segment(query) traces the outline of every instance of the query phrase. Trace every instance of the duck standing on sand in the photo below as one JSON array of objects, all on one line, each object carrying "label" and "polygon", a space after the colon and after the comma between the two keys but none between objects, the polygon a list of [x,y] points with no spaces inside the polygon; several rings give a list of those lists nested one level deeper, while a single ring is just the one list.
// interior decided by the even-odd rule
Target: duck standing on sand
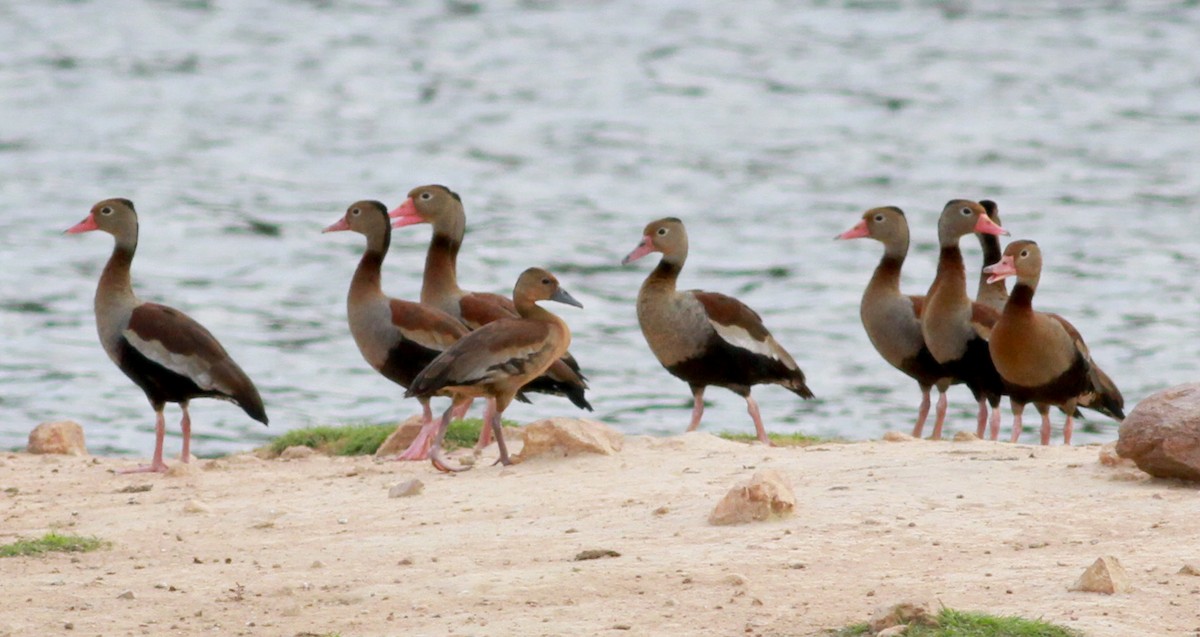
[{"label": "duck standing on sand", "polygon": [[998,435],[1000,421],[999,404],[1005,387],[992,361],[987,342],[992,327],[999,318],[999,311],[973,301],[967,296],[965,267],[959,243],[962,237],[971,233],[1008,234],[1005,230],[990,219],[985,209],[976,202],[960,199],[947,202],[939,218],[938,231],[940,250],[936,276],[927,293],[921,319],[922,332],[926,345],[936,361],[942,365],[956,378],[962,379],[978,401],[977,435],[983,439],[989,421],[987,408],[991,405],[991,435],[994,440]]},{"label": "duck standing on sand", "polygon": [[138,218],[133,204],[129,199],[116,198],[100,201],[93,206],[87,218],[65,231],[71,234],[100,230],[114,235],[115,248],[101,275],[93,302],[99,337],[104,350],[119,369],[144,391],[156,414],[156,446],[151,464],[121,473],[168,471],[162,457],[165,432],[164,405],[169,402],[179,404],[182,411],[181,427],[183,440],[180,458],[184,464],[190,461],[191,422],[188,408],[190,400],[203,397],[216,398],[236,403],[252,418],[266,425],[268,420],[262,400],[254,384],[207,329],[180,311],[163,305],[142,301],[133,293],[130,272],[138,241]]},{"label": "duck standing on sand", "polygon": [[658,251],[664,256],[640,288],[637,303],[638,320],[645,339],[660,363],[673,375],[689,384],[693,395],[693,409],[688,431],[696,431],[704,412],[703,395],[707,386],[715,385],[727,388],[745,399],[760,442],[770,444],[757,404],[751,396],[751,386],[759,384],[778,384],[806,399],[813,397],[802,372],[793,358],[771,335],[756,312],[738,300],[725,295],[697,290],[678,292],[675,285],[688,254],[687,234],[683,222],[676,218],[664,218],[646,225],[640,244],[621,261],[626,264]]},{"label": "duck standing on sand", "polygon": [[901,270],[909,248],[909,231],[906,217],[900,208],[889,206],[868,210],[854,227],[835,237],[842,240],[872,238],[884,244],[884,253],[863,294],[860,306],[860,316],[870,341],[884,360],[918,382],[922,397],[912,436],[920,438],[930,407],[932,387],[937,386],[939,396],[932,439],[941,439],[947,407],[946,391],[950,385],[961,381],[935,360],[925,344],[921,329],[921,316],[925,303],[925,296],[902,294],[900,290]]},{"label": "duck standing on sand", "polygon": [[453,410],[476,397],[485,397],[489,402],[490,426],[498,444],[500,455],[498,462],[507,465],[511,463],[501,429],[501,415],[520,390],[531,380],[540,376],[567,352],[571,338],[569,329],[562,319],[538,305],[537,301],[550,300],[583,308],[560,284],[552,274],[542,268],[529,268],[520,275],[514,288],[513,303],[520,318],[504,318],[493,321],[467,334],[432,361],[412,382],[406,396],[426,397],[443,392],[453,395],[453,403],[443,415],[429,454],[432,464],[441,471],[453,471],[442,456],[441,447]]},{"label": "duck standing on sand", "polygon": [[1076,406],[1090,408],[1120,421],[1124,419],[1122,395],[1114,383],[1093,361],[1087,346],[1077,329],[1060,315],[1033,311],[1032,302],[1042,271],[1042,252],[1034,241],[1020,240],[1008,245],[1000,262],[986,268],[994,281],[1015,275],[1017,279],[999,321],[993,326],[989,347],[996,368],[1005,382],[1013,413],[1012,442],[1017,442],[1021,431],[1021,417],[1026,403],[1033,402],[1042,418],[1041,444],[1049,445],[1051,429],[1049,406],[1059,406],[1067,415],[1063,430],[1064,444],[1070,445]]},{"label": "duck standing on sand", "polygon": [[[420,371],[469,331],[458,320],[435,308],[386,296],[381,288],[381,268],[390,245],[391,223],[385,206],[378,201],[364,200],[352,204],[341,219],[327,227],[323,232],[354,231],[366,236],[366,247],[351,281],[347,298],[347,316],[351,333],[364,359],[385,378],[407,389]],[[422,428],[408,448],[397,456],[396,460],[421,460],[426,458],[436,430],[428,396],[418,397],[422,410]]]}]

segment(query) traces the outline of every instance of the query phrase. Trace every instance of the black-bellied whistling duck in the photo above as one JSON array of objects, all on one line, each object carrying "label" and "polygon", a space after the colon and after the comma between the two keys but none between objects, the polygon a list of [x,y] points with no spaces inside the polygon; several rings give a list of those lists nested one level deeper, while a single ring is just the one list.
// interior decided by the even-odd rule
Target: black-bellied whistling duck
[{"label": "black-bellied whistling duck", "polygon": [[[418,303],[390,298],[384,294],[381,285],[381,267],[390,245],[391,226],[386,207],[378,201],[364,200],[352,204],[341,219],[327,227],[324,232],[353,230],[367,238],[366,248],[351,281],[347,299],[347,313],[351,333],[364,359],[381,375],[407,389],[420,371],[469,331],[461,322],[438,309]],[[423,410],[422,429],[407,449],[395,458],[399,460],[426,459],[436,429],[428,396],[418,397]]]},{"label": "black-bellied whistling duck", "polygon": [[[991,265],[998,263],[1002,256],[1002,251],[998,235],[987,233],[975,233],[980,243],[983,255],[983,265],[981,269],[975,302],[991,307],[999,311],[1003,309],[1004,305],[1008,298],[1007,286],[1004,279],[989,282],[990,275],[983,270]],[[989,218],[997,225],[1002,225],[997,204],[990,200],[981,200],[978,202],[984,209]]]},{"label": "black-bellied whistling duck", "polygon": [[933,357],[955,377],[964,380],[979,404],[977,435],[982,439],[988,424],[988,405],[992,406],[991,437],[996,440],[999,430],[999,401],[1004,392],[1003,383],[992,362],[988,349],[987,339],[991,328],[999,317],[999,311],[982,304],[973,303],[967,295],[965,266],[959,244],[962,236],[973,233],[1008,234],[1005,230],[991,220],[982,206],[970,200],[952,200],[946,204],[939,218],[938,229],[940,252],[936,276],[927,294],[922,316],[922,334]]},{"label": "black-bellied whistling duck", "polygon": [[955,378],[935,360],[925,344],[921,329],[921,314],[925,300],[924,296],[905,295],[900,292],[900,275],[909,247],[909,231],[906,218],[902,210],[896,207],[882,207],[866,211],[854,227],[835,238],[844,240],[869,237],[884,244],[884,253],[863,294],[860,309],[861,320],[872,344],[886,361],[918,382],[923,395],[913,433],[913,437],[921,437],[930,406],[931,387],[936,386],[939,392],[933,437],[940,440],[947,407],[946,391],[950,385],[961,381]]},{"label": "black-bellied whistling duck", "polygon": [[988,271],[994,281],[1016,275],[1017,280],[999,321],[993,327],[989,344],[991,355],[1007,389],[1013,412],[1012,442],[1017,442],[1021,431],[1021,417],[1026,403],[1033,402],[1042,418],[1041,444],[1048,445],[1051,431],[1049,406],[1059,406],[1067,415],[1063,433],[1066,446],[1071,442],[1074,414],[1077,406],[1090,408],[1120,421],[1124,419],[1122,395],[1109,377],[1093,362],[1086,344],[1076,328],[1059,315],[1033,311],[1032,304],[1042,269],[1042,253],[1034,241],[1020,240],[1008,245],[1000,262],[989,267]]},{"label": "black-bellied whistling duck", "polygon": [[745,399],[760,442],[770,444],[757,404],[751,396],[751,386],[759,384],[778,384],[806,399],[814,396],[805,383],[805,377],[793,358],[771,335],[756,312],[738,300],[721,294],[696,290],[677,292],[676,283],[689,249],[684,223],[678,218],[663,218],[647,225],[640,243],[621,263],[627,264],[653,252],[663,253],[660,262],[640,288],[637,303],[637,314],[644,337],[661,364],[673,375],[688,383],[693,393],[694,405],[688,431],[696,430],[704,413],[703,396],[706,387],[713,385],[727,388]]},{"label": "black-bellied whistling duck", "polygon": [[[457,256],[465,234],[466,216],[460,196],[445,186],[427,185],[412,189],[403,203],[390,213],[396,228],[429,222],[433,227],[431,240],[427,253],[421,292],[421,302],[437,308],[459,319],[472,330],[499,319],[517,317],[518,313],[511,299],[497,294],[465,291],[459,287],[457,280]],[[532,380],[521,392],[534,392],[565,396],[578,407],[591,411],[592,407],[586,399],[587,382],[575,360],[568,352],[560,362],[554,362],[545,374]],[[491,430],[483,428],[477,448],[490,444]]]},{"label": "black-bellied whistling duck", "polygon": [[191,423],[188,408],[190,399],[206,397],[228,400],[238,405],[252,418],[266,425],[268,418],[256,387],[207,329],[180,311],[166,306],[140,300],[132,290],[130,271],[138,240],[138,219],[132,201],[116,198],[101,201],[93,206],[87,218],[65,231],[70,234],[101,230],[115,236],[115,248],[101,275],[94,300],[98,334],[104,350],[126,376],[144,391],[156,414],[156,444],[152,464],[123,472],[166,472],[167,466],[163,460],[165,425],[163,410],[166,402],[178,403],[182,411],[181,425],[183,440],[180,459],[186,464],[190,458]]},{"label": "black-bellied whistling duck", "polygon": [[514,288],[513,299],[519,318],[503,318],[489,323],[469,333],[436,358],[413,381],[406,395],[421,397],[445,391],[453,396],[453,404],[443,415],[429,456],[434,466],[443,471],[454,471],[441,456],[441,444],[453,410],[476,397],[486,397],[491,405],[489,423],[499,447],[499,463],[511,464],[501,428],[501,415],[516,395],[528,382],[542,374],[567,351],[571,338],[569,329],[562,319],[538,305],[536,301],[549,300],[582,307],[560,284],[552,274],[542,268],[529,268],[520,275]]}]

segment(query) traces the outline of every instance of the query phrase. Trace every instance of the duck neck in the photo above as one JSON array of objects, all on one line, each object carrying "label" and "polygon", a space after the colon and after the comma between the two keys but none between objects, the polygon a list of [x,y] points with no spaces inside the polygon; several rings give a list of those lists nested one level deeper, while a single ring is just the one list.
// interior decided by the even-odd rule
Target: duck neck
[{"label": "duck neck", "polygon": [[118,236],[112,253],[101,274],[95,298],[95,305],[97,313],[101,312],[101,306],[114,302],[131,304],[136,302],[131,283],[131,265],[137,246],[136,227],[131,237],[124,237]]},{"label": "duck neck", "polygon": [[462,233],[460,229],[457,233],[436,227],[435,228],[426,257],[421,294],[421,303],[437,305],[439,300],[458,293],[456,265],[457,257],[462,241]]},{"label": "duck neck", "polygon": [[1032,312],[1032,302],[1036,289],[1036,281],[1031,282],[1026,280],[1019,279],[1014,286],[1005,306],[1005,313],[1014,312]]},{"label": "duck neck", "polygon": [[[989,274],[981,271],[979,282],[979,300],[990,305],[1001,306],[1004,302],[1008,295],[1006,280],[1001,279],[993,283],[988,283]],[[983,253],[983,268],[1000,262],[1002,255],[999,238],[994,235],[980,233],[978,236]]]},{"label": "duck neck", "polygon": [[359,295],[372,294],[382,294],[381,279],[381,267],[390,244],[390,228],[381,233],[367,236],[367,246],[351,281],[350,294],[351,300]]},{"label": "duck neck", "polygon": [[966,281],[965,270],[962,253],[958,245],[942,245],[940,252],[935,281],[935,287],[941,294],[950,294],[962,298],[965,302],[969,302],[966,292]]},{"label": "duck neck", "polygon": [[653,289],[659,292],[672,293],[676,291],[677,280],[686,259],[686,253],[682,255],[664,255],[643,284],[643,289]]},{"label": "duck neck", "polygon": [[908,250],[908,243],[906,242],[885,245],[885,251],[879,263],[875,269],[867,288],[866,294],[900,294],[900,279],[902,267]]}]

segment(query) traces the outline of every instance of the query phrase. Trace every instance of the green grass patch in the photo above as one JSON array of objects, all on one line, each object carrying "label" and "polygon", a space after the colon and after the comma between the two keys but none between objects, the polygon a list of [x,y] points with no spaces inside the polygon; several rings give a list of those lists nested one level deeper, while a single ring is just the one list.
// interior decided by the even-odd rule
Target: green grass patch
[{"label": "green grass patch", "polygon": [[[775,446],[784,447],[802,447],[831,442],[836,442],[836,440],[794,432],[796,433],[768,433],[768,438]],[[758,442],[756,434],[724,431],[715,434],[721,438],[737,442],[751,443]]]},{"label": "green grass patch", "polygon": [[27,539],[0,546],[0,557],[13,557],[38,555],[50,552],[89,552],[110,546],[109,542],[93,537],[86,537],[70,535],[62,535],[51,531],[39,539]]},{"label": "green grass patch", "polygon": [[[272,456],[277,456],[290,446],[307,446],[327,455],[342,456],[373,455],[386,439],[396,428],[396,424],[355,424],[336,426],[318,426],[287,431],[265,447]],[[472,418],[451,422],[445,435],[444,448],[448,450],[463,447],[473,446],[477,440],[482,426],[482,418]],[[502,424],[507,427],[518,426],[514,421],[503,420]]]},{"label": "green grass patch", "polygon": [[[910,625],[904,637],[1082,637],[1082,633],[1068,628],[1037,620],[959,611],[944,607],[937,616],[939,627]],[[857,637],[871,634],[867,623],[850,626],[829,632],[830,637]]]}]

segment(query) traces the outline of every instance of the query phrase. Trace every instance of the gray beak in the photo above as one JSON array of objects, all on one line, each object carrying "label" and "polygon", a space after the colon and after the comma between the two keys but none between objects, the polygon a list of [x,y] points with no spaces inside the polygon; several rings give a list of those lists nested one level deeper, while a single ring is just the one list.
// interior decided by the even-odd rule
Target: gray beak
[{"label": "gray beak", "polygon": [[578,307],[583,309],[583,305],[564,289],[560,287],[552,294],[549,300],[558,302]]}]

